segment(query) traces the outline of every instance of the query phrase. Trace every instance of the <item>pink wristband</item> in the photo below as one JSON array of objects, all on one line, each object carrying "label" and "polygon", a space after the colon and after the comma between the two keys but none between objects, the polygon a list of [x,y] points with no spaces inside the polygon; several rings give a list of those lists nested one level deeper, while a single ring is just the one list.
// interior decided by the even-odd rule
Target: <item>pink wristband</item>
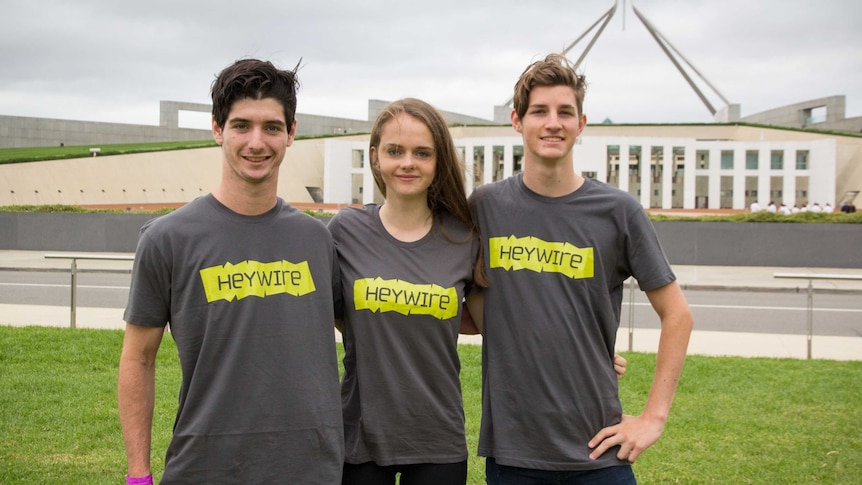
[{"label": "pink wristband", "polygon": [[125,477],[127,485],[153,485],[153,478],[151,473],[146,476],[142,477],[131,477],[127,475]]}]

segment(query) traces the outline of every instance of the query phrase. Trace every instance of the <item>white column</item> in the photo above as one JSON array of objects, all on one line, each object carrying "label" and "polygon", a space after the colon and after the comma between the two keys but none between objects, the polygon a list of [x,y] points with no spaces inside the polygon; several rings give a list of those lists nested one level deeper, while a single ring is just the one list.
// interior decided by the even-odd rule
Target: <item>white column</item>
[{"label": "white column", "polygon": [[651,176],[651,145],[641,143],[641,148],[640,171],[639,175],[640,189],[640,203],[646,208],[650,208],[652,179]]},{"label": "white column", "polygon": [[742,209],[746,208],[745,199],[745,180],[746,148],[738,146],[734,150],[734,161],[732,185],[733,194],[732,201],[732,209]]},{"label": "white column", "polygon": [[484,161],[483,165],[484,171],[483,180],[483,184],[491,183],[493,180],[493,168],[494,163],[493,156],[493,145],[487,144],[484,147]]},{"label": "white column", "polygon": [[711,148],[709,151],[710,164],[708,172],[708,209],[720,209],[720,191],[721,169],[721,149],[720,148]]},{"label": "white column", "polygon": [[374,202],[374,196],[375,184],[372,172],[371,171],[371,166],[368,149],[366,146],[363,150],[363,161],[364,159],[363,168],[363,204],[369,204]]},{"label": "white column", "polygon": [[504,151],[503,164],[504,162],[503,178],[509,178],[513,173],[513,145],[508,142],[504,146]]},{"label": "white column", "polygon": [[467,195],[471,194],[473,190],[473,173],[474,169],[473,162],[473,146],[468,144],[463,146],[464,152],[464,156],[462,162],[464,165],[465,191]]},{"label": "white column", "polygon": [[787,207],[793,207],[796,203],[796,151],[794,150],[782,149],[782,155],[784,158],[784,181],[781,188],[782,192],[782,200]]},{"label": "white column", "polygon": [[757,186],[758,194],[758,203],[762,208],[766,208],[771,199],[771,156],[769,147],[761,145],[758,151],[758,182]]},{"label": "white column", "polygon": [[619,140],[619,189],[628,192],[629,188],[628,184],[629,174],[629,146],[626,139]]}]

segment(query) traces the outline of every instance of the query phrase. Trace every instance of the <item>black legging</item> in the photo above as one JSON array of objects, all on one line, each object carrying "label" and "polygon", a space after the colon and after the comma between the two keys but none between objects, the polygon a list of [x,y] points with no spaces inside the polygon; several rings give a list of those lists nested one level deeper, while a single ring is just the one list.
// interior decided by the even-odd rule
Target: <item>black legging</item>
[{"label": "black legging", "polygon": [[467,475],[467,460],[462,462],[447,464],[438,464],[430,463],[386,466],[380,466],[373,462],[368,462],[356,465],[345,463],[342,481],[342,485],[396,485],[396,475],[400,473],[399,485],[466,485]]}]

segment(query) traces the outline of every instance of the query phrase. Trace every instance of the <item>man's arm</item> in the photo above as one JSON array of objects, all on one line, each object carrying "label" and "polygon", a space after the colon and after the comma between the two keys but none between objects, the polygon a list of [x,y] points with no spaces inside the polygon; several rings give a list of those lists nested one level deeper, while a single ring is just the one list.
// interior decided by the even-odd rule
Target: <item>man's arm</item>
[{"label": "man's arm", "polygon": [[118,390],[118,411],[125,444],[127,459],[127,472],[129,477],[138,477],[150,474],[150,451],[155,391],[155,360],[165,329],[161,327],[145,327],[127,323],[119,365]]},{"label": "man's arm", "polygon": [[643,414],[639,416],[624,416],[620,424],[604,428],[595,435],[588,445],[595,450],[589,455],[595,460],[611,447],[620,446],[617,457],[633,463],[641,453],[659,439],[668,416],[684,363],[688,344],[693,325],[693,318],[686,300],[677,282],[673,282],[660,288],[646,292],[652,306],[661,319],[661,331],[654,378]]}]

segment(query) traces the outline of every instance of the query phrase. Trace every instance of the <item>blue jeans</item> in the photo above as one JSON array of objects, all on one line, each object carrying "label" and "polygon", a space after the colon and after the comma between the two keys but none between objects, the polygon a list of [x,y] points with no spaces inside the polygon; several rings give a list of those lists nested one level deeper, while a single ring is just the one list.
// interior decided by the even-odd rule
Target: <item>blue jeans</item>
[{"label": "blue jeans", "polygon": [[631,466],[615,466],[593,470],[581,471],[552,471],[523,468],[501,465],[497,464],[494,458],[488,457],[486,461],[486,484],[491,485],[636,485],[636,480]]}]

